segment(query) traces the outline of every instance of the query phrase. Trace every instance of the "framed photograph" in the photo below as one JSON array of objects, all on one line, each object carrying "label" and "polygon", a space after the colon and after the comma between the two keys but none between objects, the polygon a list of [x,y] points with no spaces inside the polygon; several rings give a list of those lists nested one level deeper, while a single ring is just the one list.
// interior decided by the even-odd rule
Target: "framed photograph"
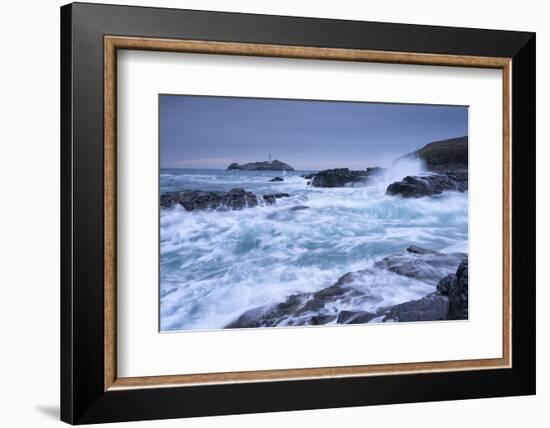
[{"label": "framed photograph", "polygon": [[61,8],[61,216],[61,420],[77,424],[535,394],[535,37],[534,33],[75,3]]}]

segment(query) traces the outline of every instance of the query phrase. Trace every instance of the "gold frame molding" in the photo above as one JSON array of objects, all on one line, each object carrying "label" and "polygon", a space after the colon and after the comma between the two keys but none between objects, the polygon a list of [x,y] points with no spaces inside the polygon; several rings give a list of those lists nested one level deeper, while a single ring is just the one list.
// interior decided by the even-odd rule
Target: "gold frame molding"
[{"label": "gold frame molding", "polygon": [[[511,179],[511,58],[447,55],[293,46],[127,37],[105,36],[104,41],[104,390],[131,388],[176,386],[189,386],[207,384],[292,380],[318,378],[355,377],[360,376],[505,368],[511,367],[511,268]],[[502,69],[503,87],[503,273],[503,349],[501,358],[413,363],[274,370],[119,378],[117,374],[116,341],[117,328],[116,313],[116,229],[117,225],[116,212],[116,152],[116,123],[117,49],[271,57],[427,65]]]}]

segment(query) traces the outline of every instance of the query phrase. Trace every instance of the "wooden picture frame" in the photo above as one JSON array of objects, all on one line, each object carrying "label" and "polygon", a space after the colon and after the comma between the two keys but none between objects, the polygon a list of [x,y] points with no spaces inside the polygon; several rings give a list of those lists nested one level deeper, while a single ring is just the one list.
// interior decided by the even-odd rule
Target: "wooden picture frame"
[{"label": "wooden picture frame", "polygon": [[[535,393],[535,193],[535,35],[530,33],[361,22],[87,4],[76,3],[61,8],[62,194],[61,397],[62,420],[73,424],[257,412],[529,394]],[[118,49],[372,62],[502,69],[503,83],[503,293],[503,358],[471,360],[257,371],[130,378],[116,376],[116,53]]]}]

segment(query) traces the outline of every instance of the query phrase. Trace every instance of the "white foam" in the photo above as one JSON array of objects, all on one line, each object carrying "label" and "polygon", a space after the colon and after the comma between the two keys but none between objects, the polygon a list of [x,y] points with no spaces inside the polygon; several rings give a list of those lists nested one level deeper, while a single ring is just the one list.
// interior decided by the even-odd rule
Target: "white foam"
[{"label": "white foam", "polygon": [[[263,305],[273,305],[285,300],[291,294],[315,291],[331,285],[345,273],[364,269],[376,259],[413,245],[439,250],[463,252],[467,245],[468,194],[448,193],[436,198],[407,199],[385,195],[386,183],[396,177],[403,178],[402,174],[417,172],[420,164],[413,162],[401,165],[387,176],[366,187],[344,188],[315,188],[306,185],[306,180],[296,175],[287,174],[283,183],[269,183],[264,175],[250,180],[264,192],[289,192],[291,197],[278,199],[274,205],[263,205],[239,211],[206,211],[188,212],[180,207],[161,211],[160,223],[161,255],[161,330],[222,328],[248,309]],[[400,278],[396,275],[376,270],[377,279],[367,281],[375,287],[370,291],[380,296],[377,306],[397,303],[426,295],[434,285]],[[309,209],[291,211],[295,205],[307,205]],[[375,310],[374,306],[364,306],[363,310]]]}]

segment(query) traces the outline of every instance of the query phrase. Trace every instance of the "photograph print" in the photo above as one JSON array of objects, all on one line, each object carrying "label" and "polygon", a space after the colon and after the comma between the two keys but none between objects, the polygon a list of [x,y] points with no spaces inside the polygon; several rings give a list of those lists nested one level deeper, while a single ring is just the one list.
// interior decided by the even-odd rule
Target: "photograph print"
[{"label": "photograph print", "polygon": [[462,106],[229,97],[160,94],[159,98],[160,192],[159,203],[159,278],[160,332],[225,329],[327,326],[342,326],[354,324],[468,320],[468,106]]}]

